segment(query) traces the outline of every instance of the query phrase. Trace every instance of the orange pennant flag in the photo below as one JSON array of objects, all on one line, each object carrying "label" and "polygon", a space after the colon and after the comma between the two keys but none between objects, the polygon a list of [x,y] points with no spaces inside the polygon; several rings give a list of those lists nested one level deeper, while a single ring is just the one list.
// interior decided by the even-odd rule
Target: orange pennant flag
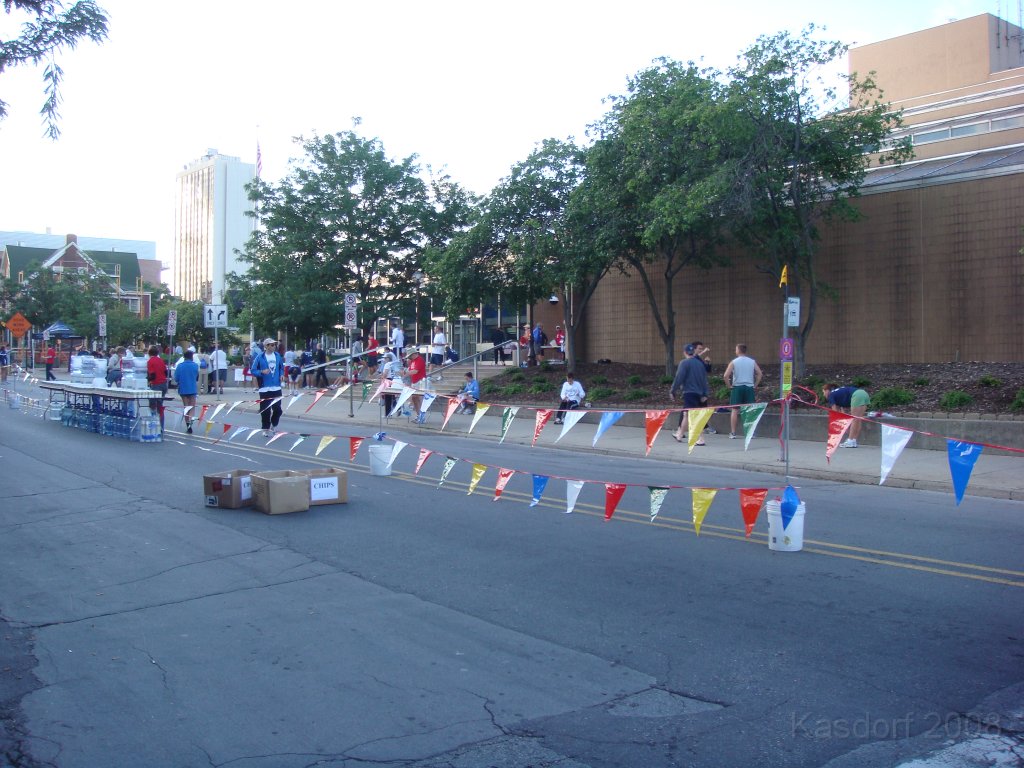
[{"label": "orange pennant flag", "polygon": [[308,413],[316,404],[327,392],[327,390],[318,390],[315,394],[314,400],[304,413]]},{"label": "orange pennant flag", "polygon": [[514,470],[510,469],[500,469],[495,488],[495,493],[493,501],[497,501],[500,497],[503,491],[510,479],[514,474]]},{"label": "orange pennant flag", "polygon": [[659,411],[649,411],[645,412],[646,439],[646,454],[649,455],[654,442],[670,412],[669,410],[661,410]]},{"label": "orange pennant flag", "polygon": [[443,430],[458,407],[459,405],[458,401],[454,398],[449,398],[448,405],[447,404],[444,420],[440,430]]},{"label": "orange pennant flag", "polygon": [[760,488],[758,489],[740,489],[740,498],[741,510],[746,529],[746,537],[749,538],[752,532],[754,526],[767,494],[767,489]]},{"label": "orange pennant flag", "polygon": [[418,474],[426,459],[434,452],[428,449],[421,448],[418,460],[415,469],[414,474]]},{"label": "orange pennant flag", "polygon": [[542,409],[537,411],[535,419],[535,430],[531,447],[535,445],[544,426],[551,417],[554,412],[550,409]]},{"label": "orange pennant flag", "polygon": [[350,447],[350,462],[354,462],[358,450],[365,438],[357,437],[349,437]]},{"label": "orange pennant flag", "polygon": [[209,408],[209,405],[203,405],[201,409],[200,414],[197,420],[198,422],[202,422]]},{"label": "orange pennant flag", "polygon": [[826,458],[829,463],[832,455],[838,447],[845,433],[853,421],[853,417],[846,415],[839,411],[830,410],[829,415],[828,434]]},{"label": "orange pennant flag", "polygon": [[617,506],[625,491],[627,486],[623,484],[605,483],[606,492],[605,503],[605,519],[606,521],[611,519]]},{"label": "orange pennant flag", "polygon": [[697,535],[699,536],[701,526],[711,504],[717,493],[717,489],[705,488],[692,488],[692,497],[693,522]]}]

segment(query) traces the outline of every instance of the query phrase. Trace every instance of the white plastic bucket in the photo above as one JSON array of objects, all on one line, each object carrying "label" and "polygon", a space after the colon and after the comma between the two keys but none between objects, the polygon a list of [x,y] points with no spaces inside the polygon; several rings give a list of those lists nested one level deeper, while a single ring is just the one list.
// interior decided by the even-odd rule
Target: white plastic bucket
[{"label": "white plastic bucket", "polygon": [[372,445],[369,449],[369,461],[370,471],[372,475],[381,476],[391,476],[391,471],[390,461],[393,450],[391,446],[387,445]]},{"label": "white plastic bucket", "polygon": [[800,551],[803,546],[803,539],[805,508],[805,502],[800,502],[789,524],[784,531],[781,510],[781,501],[777,499],[768,501],[766,506],[769,526],[769,537],[768,542],[770,550],[791,552]]}]

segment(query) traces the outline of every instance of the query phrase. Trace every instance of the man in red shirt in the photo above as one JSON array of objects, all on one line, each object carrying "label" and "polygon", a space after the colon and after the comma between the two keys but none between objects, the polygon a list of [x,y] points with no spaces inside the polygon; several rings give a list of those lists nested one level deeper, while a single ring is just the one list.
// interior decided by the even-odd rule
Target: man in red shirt
[{"label": "man in red shirt", "polygon": [[46,381],[55,381],[56,378],[53,372],[53,367],[56,362],[56,349],[52,346],[48,346],[45,354],[45,358]]},{"label": "man in red shirt", "polygon": [[[426,373],[426,363],[423,357],[415,347],[411,347],[408,353],[407,362],[407,369],[411,385],[419,391],[419,383],[425,379]],[[422,394],[418,394],[411,395],[411,399],[417,418],[417,423],[423,423],[425,420],[425,414],[419,412],[422,404]]]},{"label": "man in red shirt", "polygon": [[149,406],[152,413],[159,415],[160,429],[162,435],[164,428],[164,410],[163,397],[167,391],[167,364],[160,356],[160,348],[153,344],[148,350],[149,356],[147,363],[147,379],[149,389],[160,393],[159,397],[149,399]]}]

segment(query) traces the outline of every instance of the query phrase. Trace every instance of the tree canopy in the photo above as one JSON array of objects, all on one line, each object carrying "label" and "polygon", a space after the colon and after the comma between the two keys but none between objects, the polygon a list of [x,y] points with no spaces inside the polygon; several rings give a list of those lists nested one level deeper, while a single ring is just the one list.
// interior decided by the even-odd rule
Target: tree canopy
[{"label": "tree canopy", "polygon": [[[81,40],[87,39],[100,44],[107,37],[108,19],[105,12],[94,0],[79,0],[66,9],[62,3],[51,0],[3,0],[3,11],[9,15],[15,10],[26,18],[21,27],[21,34],[11,40],[0,40],[0,73],[18,66],[45,64],[43,75],[45,99],[40,110],[49,138],[56,139],[60,136],[59,121],[60,87],[64,72],[57,62],[56,55],[66,49],[74,49]],[[0,121],[7,116],[9,105],[0,98]]]},{"label": "tree canopy", "polygon": [[444,245],[469,214],[469,196],[446,176],[425,183],[414,155],[400,160],[389,159],[379,139],[368,139],[351,130],[327,136],[299,140],[305,153],[286,178],[274,186],[257,180],[250,186],[250,199],[255,203],[259,224],[239,259],[252,265],[246,275],[233,277],[232,284],[241,293],[255,326],[266,331],[293,330],[307,339],[343,322],[343,294],[356,293],[365,307],[362,315],[364,328],[376,317],[389,315],[413,292],[414,274],[420,268],[426,247]]}]

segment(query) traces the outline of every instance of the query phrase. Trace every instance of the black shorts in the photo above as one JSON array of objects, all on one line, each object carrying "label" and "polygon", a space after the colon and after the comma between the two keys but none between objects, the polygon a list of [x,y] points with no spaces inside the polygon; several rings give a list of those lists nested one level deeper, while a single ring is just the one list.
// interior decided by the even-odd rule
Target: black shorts
[{"label": "black shorts", "polygon": [[437,366],[442,366],[444,363],[444,354],[433,354],[433,352],[430,356],[430,364]]},{"label": "black shorts", "polygon": [[706,404],[706,398],[702,395],[698,393],[683,393],[683,402],[684,408],[690,409],[691,408],[699,408]]}]

